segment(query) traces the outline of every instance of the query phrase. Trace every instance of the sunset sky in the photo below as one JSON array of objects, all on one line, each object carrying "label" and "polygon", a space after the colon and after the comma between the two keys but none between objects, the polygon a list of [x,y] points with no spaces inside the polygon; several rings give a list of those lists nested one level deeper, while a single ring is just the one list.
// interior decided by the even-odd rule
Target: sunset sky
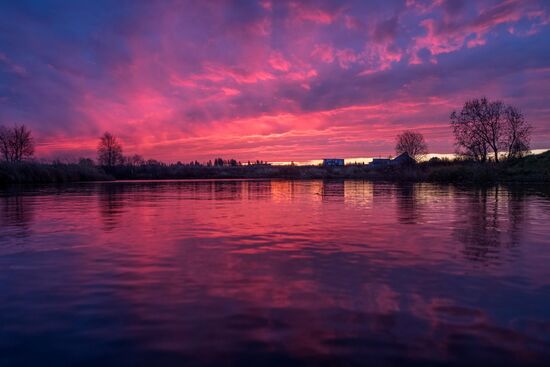
[{"label": "sunset sky", "polygon": [[169,162],[212,159],[218,156],[242,160],[297,161],[331,157],[366,157],[393,154],[394,136],[405,128],[423,132],[432,152],[449,153],[454,150],[449,121],[450,111],[460,108],[465,99],[486,95],[518,106],[534,127],[532,148],[550,148],[550,0],[499,1],[429,0],[375,1],[182,1],[98,0],[94,1],[4,0],[0,2],[0,124],[24,123],[34,131],[38,158],[94,156],[99,135],[107,129],[121,139],[125,154],[137,154]]}]

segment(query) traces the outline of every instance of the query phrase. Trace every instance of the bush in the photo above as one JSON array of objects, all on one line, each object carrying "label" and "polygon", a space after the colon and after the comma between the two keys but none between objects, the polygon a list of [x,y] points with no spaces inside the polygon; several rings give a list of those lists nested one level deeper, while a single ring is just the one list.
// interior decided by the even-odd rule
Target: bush
[{"label": "bush", "polygon": [[422,181],[484,184],[497,182],[550,182],[550,152],[546,153],[519,158],[496,164],[491,162],[479,163],[470,161],[438,159],[407,166],[389,166],[378,168],[373,168],[367,165],[351,165],[335,167],[311,166],[273,166],[262,164],[246,166],[212,166],[173,164],[169,165],[152,161],[139,165],[121,165],[104,169],[90,163],[91,161],[83,160],[78,164],[65,164],[61,163],[43,164],[30,162],[20,163],[0,163],[0,183],[6,184],[17,183],[50,183],[123,179],[195,179],[214,178],[227,179],[250,178],[313,179],[359,179],[416,182]]},{"label": "bush", "polygon": [[0,162],[0,184],[40,183],[56,183],[86,181],[113,180],[112,176],[108,175],[101,169],[97,167],[75,164],[63,164],[59,163],[45,164],[30,162],[10,163]]}]

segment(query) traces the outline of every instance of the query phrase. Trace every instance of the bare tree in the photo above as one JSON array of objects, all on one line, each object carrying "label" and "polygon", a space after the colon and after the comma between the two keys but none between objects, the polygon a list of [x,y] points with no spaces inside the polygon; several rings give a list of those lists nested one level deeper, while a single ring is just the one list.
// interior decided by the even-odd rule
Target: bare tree
[{"label": "bare tree", "polygon": [[459,113],[453,111],[451,115],[451,124],[456,140],[458,152],[485,161],[489,150],[493,151],[495,161],[498,162],[500,149],[503,136],[502,114],[504,110],[504,105],[501,101],[491,102],[486,97],[466,101],[462,109]]},{"label": "bare tree", "polygon": [[528,150],[529,142],[530,127],[525,121],[522,114],[515,107],[507,106],[502,101],[490,101],[486,97],[466,101],[460,112],[453,111],[450,117],[458,153],[480,161],[486,161],[491,150],[494,161],[498,163],[501,153],[506,152],[508,157],[517,156]]},{"label": "bare tree", "polygon": [[129,161],[131,165],[136,166],[140,166],[145,164],[145,160],[144,159],[141,155],[137,154],[132,155],[134,156],[129,157]]},{"label": "bare tree", "polygon": [[[464,123],[452,123],[453,132],[456,140],[457,154],[474,160],[483,162],[487,161],[488,153],[489,148],[485,141],[478,136],[471,127],[470,124]],[[455,111],[451,116],[451,120],[454,121],[458,118]]]},{"label": "bare tree", "polygon": [[508,106],[505,111],[505,123],[506,121],[505,130],[505,143],[508,148],[508,158],[514,158],[521,157],[526,154],[529,150],[530,143],[531,125],[527,123],[522,113],[516,108],[512,106]]},{"label": "bare tree", "polygon": [[414,132],[414,131],[407,130],[396,136],[396,144],[395,149],[397,155],[401,154],[405,152],[409,154],[412,158],[417,159],[421,158],[428,153],[428,148],[423,136],[421,133]]},{"label": "bare tree", "polygon": [[98,160],[99,164],[105,166],[112,167],[123,162],[122,147],[117,138],[110,133],[106,132],[100,137],[100,141],[98,147]]},{"label": "bare tree", "polygon": [[78,162],[78,163],[80,166],[89,167],[93,167],[95,164],[93,160],[94,159],[88,158],[80,158]]},{"label": "bare tree", "polygon": [[489,147],[485,140],[480,137],[474,125],[475,115],[470,108],[466,112],[464,109],[458,114],[455,110],[451,115],[451,124],[456,142],[456,153],[479,162],[485,162],[489,153]]},{"label": "bare tree", "polygon": [[34,152],[34,139],[33,141],[31,130],[24,125],[16,125],[11,128],[0,127],[0,152],[5,161],[12,162],[19,162],[25,159],[33,156]]},{"label": "bare tree", "polygon": [[13,161],[19,162],[26,158],[32,157],[34,153],[34,142],[32,137],[31,132],[24,124],[19,126],[14,126],[13,131],[13,140],[12,144],[13,150]]},{"label": "bare tree", "polygon": [[4,126],[0,126],[0,154],[1,154],[4,161],[11,161],[10,138],[11,134],[9,130]]}]

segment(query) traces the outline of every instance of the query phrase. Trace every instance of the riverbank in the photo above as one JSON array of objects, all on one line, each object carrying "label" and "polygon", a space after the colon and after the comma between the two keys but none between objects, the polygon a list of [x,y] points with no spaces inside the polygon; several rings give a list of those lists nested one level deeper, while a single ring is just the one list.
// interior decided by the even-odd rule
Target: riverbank
[{"label": "riverbank", "polygon": [[16,164],[0,163],[0,184],[45,183],[55,183],[89,181],[172,179],[237,179],[241,178],[322,179],[358,179],[413,182],[480,183],[513,182],[550,182],[550,151],[540,154],[498,163],[481,163],[464,161],[434,160],[410,166],[393,166],[378,168],[373,168],[367,165],[349,165],[338,167],[306,166],[276,166],[264,165],[212,167],[189,165],[171,165],[159,164],[135,166],[126,165],[109,168],[105,168],[88,164],[46,164],[29,162]]}]

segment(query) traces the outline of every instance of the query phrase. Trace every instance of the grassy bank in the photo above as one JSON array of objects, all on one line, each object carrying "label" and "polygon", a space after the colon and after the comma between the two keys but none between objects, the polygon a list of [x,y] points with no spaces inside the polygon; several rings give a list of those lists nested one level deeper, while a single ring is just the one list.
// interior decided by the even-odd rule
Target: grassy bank
[{"label": "grassy bank", "polygon": [[58,183],[88,181],[112,180],[115,178],[98,167],[89,165],[71,164],[47,164],[28,162],[12,163],[0,162],[0,184],[42,183]]},{"label": "grassy bank", "polygon": [[438,182],[460,182],[483,183],[506,182],[550,182],[550,151],[536,155],[532,155],[521,158],[504,161],[497,164],[491,162],[487,163],[452,161],[428,162],[419,165],[419,169],[423,171],[425,181]]},{"label": "grassy bank", "polygon": [[271,166],[265,165],[210,167],[202,166],[157,164],[136,166],[121,166],[110,168],[103,168],[91,165],[73,164],[52,164],[24,163],[14,164],[0,163],[0,183],[6,184],[21,183],[50,183],[107,180],[193,179],[279,178],[290,179],[359,179],[414,182],[482,183],[507,182],[550,182],[550,151],[542,154],[529,156],[497,164],[462,161],[433,160],[412,166],[394,166],[374,169],[366,165],[349,165],[341,167],[301,166]]}]

